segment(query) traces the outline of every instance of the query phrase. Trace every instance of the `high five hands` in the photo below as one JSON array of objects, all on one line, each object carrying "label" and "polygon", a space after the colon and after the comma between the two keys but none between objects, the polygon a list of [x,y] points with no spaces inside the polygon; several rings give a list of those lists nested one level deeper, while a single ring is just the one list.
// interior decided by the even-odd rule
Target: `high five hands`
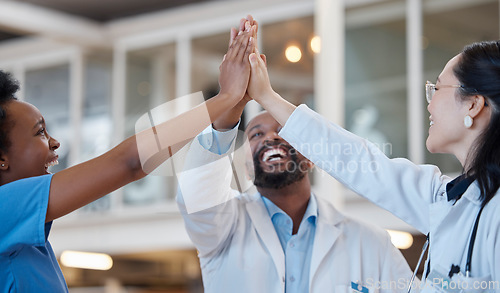
[{"label": "high five hands", "polygon": [[[257,40],[258,22],[250,15],[246,16],[248,17],[240,19],[239,28],[231,28],[228,51],[224,56],[223,61],[220,67],[220,75],[219,80],[221,91],[232,88],[235,94],[240,95],[244,93],[239,103],[234,107],[225,112],[222,116],[213,123],[213,127],[218,130],[231,129],[237,124],[243,112],[245,105],[252,99],[259,101],[257,97],[261,97],[265,88],[269,89],[270,85],[266,65],[266,56],[259,53],[257,46]],[[244,53],[241,55],[241,49],[248,37],[248,44]],[[254,62],[254,67],[255,74],[251,71],[251,62]],[[234,82],[235,77],[233,74],[240,77],[239,82]],[[243,82],[246,76],[247,78],[246,83]],[[234,52],[240,52],[239,54]],[[239,58],[243,56],[243,59]]]},{"label": "high five hands", "polygon": [[[228,110],[218,119],[213,123],[213,127],[219,130],[230,129],[234,127],[238,122],[248,101],[255,100],[270,113],[282,126],[296,107],[285,100],[274,91],[271,86],[268,73],[266,56],[259,52],[257,44],[257,39],[258,23],[250,14],[246,17],[241,19],[238,30],[234,28],[231,28],[229,46],[228,51],[220,68],[221,72],[220,81],[222,92],[223,81],[227,78],[232,79],[231,74],[238,74],[241,78],[240,82],[232,84],[235,92],[242,97],[240,101],[235,107]],[[249,39],[248,44],[242,60],[240,54],[235,54],[239,57],[234,59],[235,49],[244,44],[247,37]],[[236,66],[230,71],[226,71],[225,64],[228,60],[233,60],[237,60],[238,66]],[[244,82],[246,77],[248,77],[246,85]]]}]

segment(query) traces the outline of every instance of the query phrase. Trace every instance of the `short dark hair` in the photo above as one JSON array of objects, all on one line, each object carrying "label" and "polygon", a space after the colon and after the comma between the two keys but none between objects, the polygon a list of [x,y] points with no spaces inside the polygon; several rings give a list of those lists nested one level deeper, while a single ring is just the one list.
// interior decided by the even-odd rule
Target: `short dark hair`
[{"label": "short dark hair", "polygon": [[454,69],[454,73],[462,86],[458,91],[462,99],[467,99],[471,96],[476,95],[482,95],[486,100],[487,104],[491,111],[491,116],[489,124],[476,140],[467,158],[467,170],[464,170],[467,176],[471,176],[477,180],[481,191],[481,198],[483,206],[495,195],[500,186],[500,72],[500,45],[499,41],[489,41],[470,44],[464,48]]},{"label": "short dark hair", "polygon": [[17,100],[15,93],[20,89],[19,83],[10,73],[0,70],[0,151],[4,153],[8,151],[11,143],[9,139],[9,129],[11,125],[7,116],[7,105],[10,101]]}]

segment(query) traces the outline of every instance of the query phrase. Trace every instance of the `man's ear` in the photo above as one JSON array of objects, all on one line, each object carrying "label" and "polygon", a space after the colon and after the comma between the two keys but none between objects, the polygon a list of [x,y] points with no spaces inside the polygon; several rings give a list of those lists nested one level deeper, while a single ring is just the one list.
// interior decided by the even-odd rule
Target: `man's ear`
[{"label": "man's ear", "polygon": [[315,164],[312,162],[308,160],[307,161],[307,165],[310,171],[311,170],[314,168]]}]

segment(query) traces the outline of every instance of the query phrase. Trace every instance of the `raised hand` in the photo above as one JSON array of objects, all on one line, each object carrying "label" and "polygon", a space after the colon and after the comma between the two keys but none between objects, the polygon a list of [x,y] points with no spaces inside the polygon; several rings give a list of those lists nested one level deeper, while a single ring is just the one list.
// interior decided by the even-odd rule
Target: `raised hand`
[{"label": "raised hand", "polygon": [[249,59],[251,66],[251,72],[249,84],[247,90],[247,92],[251,97],[262,105],[263,100],[272,95],[273,95],[274,91],[271,86],[268,73],[265,55],[261,55],[258,50],[258,48],[255,48],[255,53],[250,54]]},{"label": "raised hand", "polygon": [[284,99],[272,89],[269,78],[267,69],[265,56],[261,55],[260,54],[257,48],[255,48],[256,52],[249,55],[249,58],[251,66],[251,72],[250,81],[247,90],[248,94],[273,116],[281,125],[284,125],[296,107]]},{"label": "raised hand", "polygon": [[[242,42],[242,38],[248,37],[248,42],[244,57],[248,58],[249,54],[254,51],[256,40],[255,38],[257,33],[258,25],[251,16],[246,19],[242,18],[238,29],[232,28],[230,32],[230,37],[228,51],[224,58],[220,68],[221,73],[220,78],[221,93],[223,90],[223,81],[226,78],[232,78],[230,71],[224,72],[224,66],[233,56],[234,52],[238,46],[238,42]],[[248,75],[247,83],[241,88],[242,84],[238,84],[237,88],[244,91],[238,93],[242,97],[239,103],[234,107],[228,110],[218,119],[213,124],[213,128],[220,130],[233,128],[238,122],[243,112],[246,103],[251,100],[250,96],[245,92],[248,85],[250,66],[248,59],[244,60],[238,59],[238,62],[246,63],[244,64],[239,63],[241,71],[240,75],[247,73]],[[245,65],[247,69],[244,69]]]},{"label": "raised hand", "polygon": [[254,39],[253,38],[253,27],[249,27],[244,31],[240,31],[229,47],[227,54],[226,54],[222,63],[219,68],[220,72],[219,80],[220,90],[219,94],[221,94],[243,98],[248,84],[250,72],[250,66],[248,60],[248,55],[252,52]]}]

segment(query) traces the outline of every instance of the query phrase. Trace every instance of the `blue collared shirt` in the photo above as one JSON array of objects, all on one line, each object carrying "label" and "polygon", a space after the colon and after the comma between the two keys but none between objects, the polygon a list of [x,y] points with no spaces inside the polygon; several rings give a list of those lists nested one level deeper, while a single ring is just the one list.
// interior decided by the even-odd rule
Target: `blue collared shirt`
[{"label": "blue collared shirt", "polygon": [[310,268],[318,210],[317,203],[314,195],[311,195],[307,208],[296,235],[292,235],[293,223],[291,217],[289,216],[266,197],[262,196],[265,205],[271,218],[285,255],[285,292],[290,293],[309,292],[309,278]]}]

